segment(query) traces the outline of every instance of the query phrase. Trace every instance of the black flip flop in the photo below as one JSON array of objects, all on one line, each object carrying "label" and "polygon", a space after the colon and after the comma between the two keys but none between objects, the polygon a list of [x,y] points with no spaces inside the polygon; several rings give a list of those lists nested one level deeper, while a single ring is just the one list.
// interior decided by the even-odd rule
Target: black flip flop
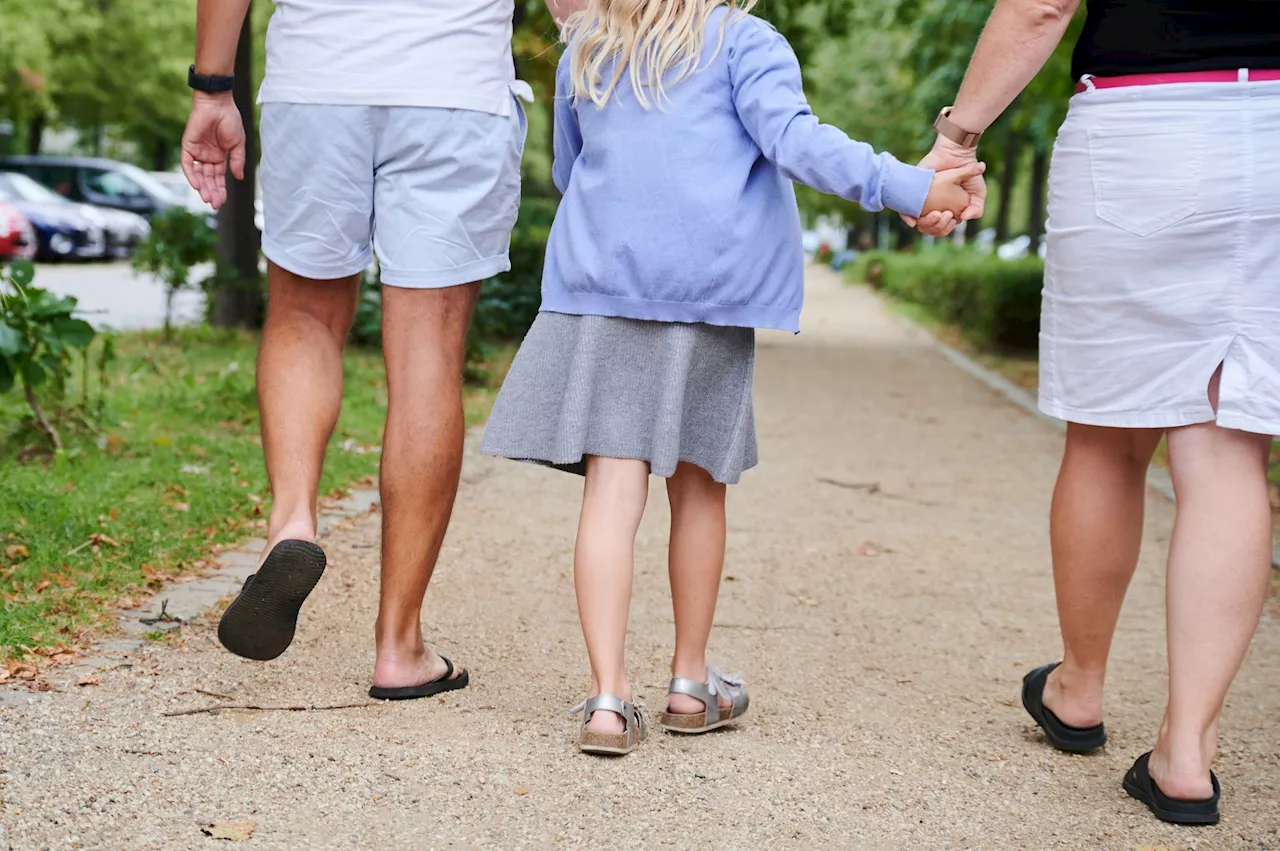
[{"label": "black flip flop", "polygon": [[458,678],[453,678],[454,666],[448,658],[441,656],[446,665],[446,672],[440,677],[419,685],[400,687],[388,687],[372,686],[368,693],[371,698],[382,700],[408,700],[428,697],[445,692],[461,689],[469,684],[469,672],[464,670]]},{"label": "black flip flop", "polygon": [[294,637],[299,612],[303,603],[319,581],[326,567],[326,558],[323,550],[314,543],[301,540],[283,540],[273,548],[257,572],[247,578],[238,597],[231,603],[221,618],[218,629],[219,640],[228,651],[245,658],[264,661],[276,659],[288,648]]},{"label": "black flip flop", "polygon": [[1075,754],[1085,754],[1103,747],[1107,741],[1105,725],[1101,723],[1087,728],[1073,727],[1062,722],[1043,702],[1043,695],[1048,675],[1062,663],[1053,663],[1033,670],[1023,678],[1022,703],[1027,712],[1042,730],[1050,744],[1058,750]]},{"label": "black flip flop", "polygon": [[1213,794],[1209,799],[1187,800],[1171,798],[1165,795],[1152,778],[1149,771],[1149,759],[1152,753],[1148,752],[1138,758],[1124,777],[1123,787],[1130,796],[1146,805],[1157,818],[1168,823],[1193,826],[1218,824],[1219,818],[1220,786],[1215,774],[1210,772]]}]

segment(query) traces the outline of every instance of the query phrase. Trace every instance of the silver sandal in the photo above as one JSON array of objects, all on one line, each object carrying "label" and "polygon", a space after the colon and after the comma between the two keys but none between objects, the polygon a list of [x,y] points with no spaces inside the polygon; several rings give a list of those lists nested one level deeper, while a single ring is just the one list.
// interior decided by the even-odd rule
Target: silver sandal
[{"label": "silver sandal", "polygon": [[[641,709],[631,702],[624,701],[614,695],[601,694],[587,699],[572,710],[572,714],[583,714],[583,720],[580,732],[580,749],[583,753],[621,756],[632,752],[647,736],[647,721]],[[586,725],[595,711],[612,711],[622,717],[625,730],[620,734],[601,733],[589,730]]]},{"label": "silver sandal", "polygon": [[[665,711],[660,715],[660,725],[667,731],[686,734],[698,734],[722,727],[739,718],[748,710],[750,699],[745,684],[740,675],[728,674],[712,666],[707,667],[707,682],[703,683],[680,677],[670,680],[669,693],[686,695],[704,703],[704,712],[693,714],[682,714]],[[716,695],[724,695],[730,698],[731,706],[722,708]]]}]

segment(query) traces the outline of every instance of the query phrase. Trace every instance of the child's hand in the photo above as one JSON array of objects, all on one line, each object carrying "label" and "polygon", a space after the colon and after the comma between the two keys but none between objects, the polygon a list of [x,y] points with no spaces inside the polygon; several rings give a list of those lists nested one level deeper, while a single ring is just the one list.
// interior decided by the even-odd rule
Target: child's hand
[{"label": "child's hand", "polygon": [[975,162],[955,168],[937,171],[924,204],[922,215],[937,211],[949,212],[958,220],[961,214],[972,202],[969,191],[961,184],[985,172],[985,163]]}]

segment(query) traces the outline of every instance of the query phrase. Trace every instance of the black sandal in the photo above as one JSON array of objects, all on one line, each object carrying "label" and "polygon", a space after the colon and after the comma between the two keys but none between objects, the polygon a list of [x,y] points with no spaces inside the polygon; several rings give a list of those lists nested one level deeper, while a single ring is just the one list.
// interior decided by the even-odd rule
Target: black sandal
[{"label": "black sandal", "polygon": [[241,657],[262,661],[272,660],[283,654],[293,640],[301,606],[319,581],[326,567],[326,558],[323,550],[312,542],[300,540],[283,540],[273,548],[257,572],[247,578],[238,597],[230,604],[219,622],[218,633],[219,640],[227,650]]},{"label": "black sandal", "polygon": [[371,698],[382,700],[406,700],[423,698],[450,691],[461,689],[469,684],[469,672],[464,670],[457,678],[453,678],[454,666],[449,658],[441,656],[446,665],[446,670],[443,675],[433,680],[419,685],[400,687],[390,687],[372,686],[368,693]]},{"label": "black sandal", "polygon": [[1182,825],[1213,825],[1219,822],[1220,786],[1215,774],[1210,772],[1213,794],[1209,799],[1187,800],[1167,797],[1160,789],[1149,773],[1149,760],[1152,752],[1147,752],[1138,758],[1124,777],[1123,787],[1130,796],[1146,805],[1157,818],[1168,823]]},{"label": "black sandal", "polygon": [[1073,727],[1062,722],[1043,702],[1043,695],[1048,675],[1062,663],[1054,663],[1032,670],[1023,678],[1022,701],[1024,708],[1044,733],[1050,744],[1058,750],[1075,754],[1085,754],[1103,747],[1107,741],[1105,725],[1101,723],[1087,728]]}]

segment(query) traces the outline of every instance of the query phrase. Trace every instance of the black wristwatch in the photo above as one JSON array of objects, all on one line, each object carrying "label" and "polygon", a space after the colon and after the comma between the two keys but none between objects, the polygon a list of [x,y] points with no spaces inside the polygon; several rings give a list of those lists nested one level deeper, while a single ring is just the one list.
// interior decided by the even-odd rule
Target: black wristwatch
[{"label": "black wristwatch", "polygon": [[235,79],[234,75],[206,75],[197,73],[194,64],[189,67],[188,82],[189,87],[196,91],[213,94],[230,92],[233,88]]}]

